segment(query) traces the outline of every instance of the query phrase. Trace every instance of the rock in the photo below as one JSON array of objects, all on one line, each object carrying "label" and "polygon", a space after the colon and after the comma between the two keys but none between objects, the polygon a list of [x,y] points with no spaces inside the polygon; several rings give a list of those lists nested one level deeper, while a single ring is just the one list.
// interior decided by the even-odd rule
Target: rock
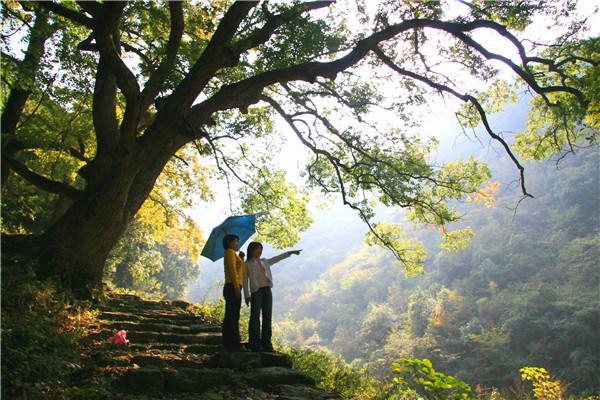
[{"label": "rock", "polygon": [[272,388],[272,391],[278,395],[278,400],[333,400],[337,398],[329,394],[318,389],[303,385],[289,385],[286,384],[282,385],[278,385]]},{"label": "rock", "polygon": [[179,307],[185,309],[189,308],[191,305],[191,304],[185,301],[181,300],[177,300],[175,301],[171,301],[171,304],[177,307]]},{"label": "rock", "polygon": [[200,392],[223,385],[231,384],[232,375],[231,370],[219,368],[205,369],[198,369],[180,368],[178,369],[165,371],[166,384],[165,389],[170,392]]},{"label": "rock", "polygon": [[292,361],[290,357],[286,355],[281,353],[271,352],[261,352],[261,365],[264,367],[269,367],[276,366],[292,368]]},{"label": "rock", "polygon": [[137,369],[131,369],[121,376],[118,383],[121,388],[127,391],[148,393],[164,391],[165,387],[165,382],[162,371],[158,369],[148,368],[139,368]]},{"label": "rock", "polygon": [[147,343],[156,341],[160,333],[155,332],[135,331],[127,331],[127,339],[129,339],[131,343]]},{"label": "rock", "polygon": [[292,369],[281,367],[264,367],[249,371],[239,375],[241,381],[253,387],[262,387],[283,384],[302,384],[313,385],[315,384],[314,380],[298,371]]},{"label": "rock", "polygon": [[213,354],[218,352],[222,349],[220,345],[197,344],[192,344],[185,347],[184,352],[196,354]]},{"label": "rock", "polygon": [[151,355],[137,355],[132,357],[132,362],[139,365],[143,367],[146,366],[167,367],[168,363],[159,356]]},{"label": "rock", "polygon": [[261,358],[259,353],[247,352],[221,352],[214,355],[210,361],[211,365],[215,365],[222,368],[229,368],[243,370],[258,368],[261,366]]}]

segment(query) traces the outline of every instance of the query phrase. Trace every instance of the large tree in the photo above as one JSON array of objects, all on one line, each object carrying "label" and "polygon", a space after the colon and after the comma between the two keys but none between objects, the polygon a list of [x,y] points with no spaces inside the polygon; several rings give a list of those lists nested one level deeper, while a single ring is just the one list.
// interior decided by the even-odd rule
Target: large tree
[{"label": "large tree", "polygon": [[[107,256],[152,191],[158,177],[172,159],[186,163],[180,152],[196,148],[198,157],[213,157],[225,177],[245,183],[240,209],[258,214],[263,234],[286,246],[309,224],[303,191],[284,182],[282,172],[272,168],[274,119],[286,121],[292,134],[313,154],[304,170],[308,185],[341,196],[343,203],[356,210],[370,229],[369,241],[385,246],[410,268],[416,268],[423,255],[418,245],[404,239],[398,227],[375,222],[375,204],[408,208],[414,221],[444,227],[459,216],[447,203],[467,195],[486,196],[482,186],[490,176],[486,165],[473,159],[436,166],[430,161],[434,143],[413,132],[411,113],[435,94],[466,103],[456,114],[466,127],[482,123],[488,135],[500,144],[515,164],[524,197],[528,195],[522,159],[542,158],[597,141],[598,125],[598,40],[586,33],[586,19],[573,17],[576,2],[451,2],[232,2],[5,2],[3,7],[2,184],[5,204],[26,187],[43,209],[53,208],[45,223],[33,230],[15,230],[3,236],[3,253],[10,266],[32,261],[40,278],[56,276],[79,296],[92,296],[100,284]],[[518,151],[491,126],[486,115],[524,89],[533,100],[528,128],[517,136]],[[555,22],[553,38],[543,43],[529,37],[529,27],[538,15]],[[470,234],[443,229],[449,247],[459,246]],[[402,124],[373,120],[373,109],[393,115]],[[18,210],[4,206],[5,219]],[[507,70],[515,77],[507,82],[503,79]]]}]

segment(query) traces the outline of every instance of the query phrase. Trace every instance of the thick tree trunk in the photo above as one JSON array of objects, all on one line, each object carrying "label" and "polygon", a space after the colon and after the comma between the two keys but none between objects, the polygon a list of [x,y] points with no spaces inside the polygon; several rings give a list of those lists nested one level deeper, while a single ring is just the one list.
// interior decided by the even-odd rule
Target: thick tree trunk
[{"label": "thick tree trunk", "polygon": [[[38,277],[43,278],[58,276],[65,289],[70,290],[77,298],[94,298],[101,294],[104,265],[109,253],[124,233],[128,225],[151,191],[157,178],[172,155],[186,142],[186,138],[172,134],[172,139],[157,146],[154,142],[146,148],[140,147],[120,160],[114,162],[112,167],[97,184],[89,186],[65,213],[39,240],[39,264],[37,270]],[[168,128],[161,127],[157,124],[155,129],[162,129],[164,134]]]},{"label": "thick tree trunk", "polygon": [[124,215],[128,193],[132,178],[124,171],[118,176],[111,174],[104,178],[100,186],[85,191],[66,212],[40,239],[39,264],[37,270],[39,278],[58,276],[65,289],[71,290],[77,298],[95,298],[101,286],[104,263],[110,251],[122,235],[129,221]]}]

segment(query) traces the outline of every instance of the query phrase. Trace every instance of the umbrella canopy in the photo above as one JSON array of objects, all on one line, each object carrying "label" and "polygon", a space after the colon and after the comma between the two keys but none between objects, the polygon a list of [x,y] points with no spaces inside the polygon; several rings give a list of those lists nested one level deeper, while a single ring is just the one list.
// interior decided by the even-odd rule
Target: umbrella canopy
[{"label": "umbrella canopy", "polygon": [[254,215],[244,215],[240,216],[233,216],[229,217],[222,223],[213,229],[202,251],[201,255],[215,261],[223,257],[225,250],[222,244],[223,238],[228,234],[233,234],[239,236],[240,248],[255,232],[255,223],[256,219]]}]

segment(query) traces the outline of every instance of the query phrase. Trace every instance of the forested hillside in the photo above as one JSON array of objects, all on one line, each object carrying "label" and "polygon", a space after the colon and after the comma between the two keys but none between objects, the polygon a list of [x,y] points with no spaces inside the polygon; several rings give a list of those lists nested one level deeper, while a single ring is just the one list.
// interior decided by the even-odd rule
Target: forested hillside
[{"label": "forested hillside", "polygon": [[[465,213],[459,227],[471,227],[475,234],[468,249],[450,253],[439,249],[439,233],[431,228],[413,232],[426,243],[430,254],[424,275],[408,278],[392,257],[383,250],[365,247],[334,266],[296,300],[277,325],[279,336],[297,346],[324,346],[342,355],[347,360],[383,375],[388,373],[391,362],[405,356],[431,359],[436,368],[471,383],[504,388],[519,381],[518,369],[524,366],[540,366],[548,369],[576,392],[592,392],[600,387],[598,368],[600,364],[600,306],[598,265],[599,253],[599,152],[588,148],[555,164],[551,162],[526,164],[526,172],[534,199],[527,199],[518,204],[517,185],[500,184],[493,208],[474,205],[462,206]],[[493,181],[509,182],[514,171],[508,162],[490,151],[486,157],[493,167]],[[344,242],[343,234],[336,241]]]}]

